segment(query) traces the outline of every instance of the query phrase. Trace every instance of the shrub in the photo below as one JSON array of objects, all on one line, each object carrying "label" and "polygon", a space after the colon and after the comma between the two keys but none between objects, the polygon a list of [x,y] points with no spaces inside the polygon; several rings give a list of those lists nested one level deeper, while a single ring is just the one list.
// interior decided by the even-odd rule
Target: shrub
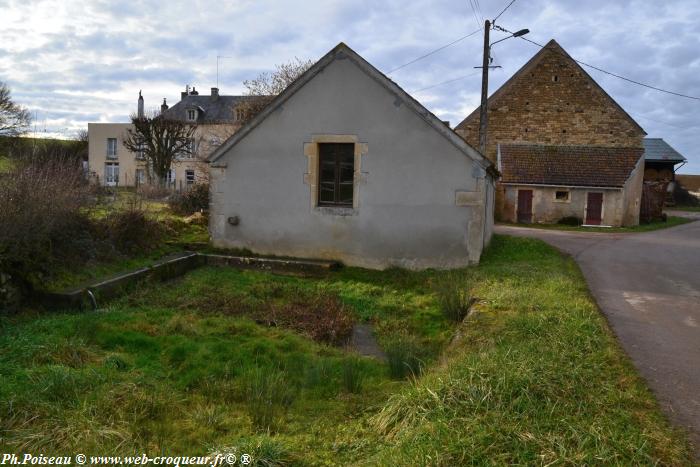
[{"label": "shrub", "polygon": [[420,347],[411,337],[406,335],[399,336],[390,341],[386,344],[384,349],[387,356],[390,376],[395,379],[402,379],[411,376],[419,376],[422,371],[423,364],[421,357],[422,353]]},{"label": "shrub", "polygon": [[147,251],[158,245],[160,239],[164,233],[163,229],[163,225],[154,220],[150,219],[142,209],[136,204],[131,204],[123,210],[111,212],[102,222],[105,230],[105,235],[118,251],[125,253],[132,253],[142,251]]},{"label": "shrub", "polygon": [[321,291],[309,292],[299,291],[299,294],[292,298],[289,302],[281,304],[271,303],[260,311],[262,320],[269,324],[280,325],[305,334],[317,341],[335,345],[342,345],[346,343],[352,333],[354,318],[352,312],[336,295]]},{"label": "shrub", "polygon": [[361,392],[364,379],[364,374],[362,368],[362,363],[360,357],[352,356],[343,360],[342,369],[342,380],[344,389],[349,393],[354,394],[358,394]]},{"label": "shrub", "polygon": [[556,224],[574,226],[579,226],[583,224],[583,220],[581,218],[574,216],[565,216],[558,220]]},{"label": "shrub", "polygon": [[434,287],[438,303],[442,314],[448,319],[455,322],[461,322],[467,315],[471,306],[475,300],[472,296],[469,290],[469,281],[468,277],[460,273],[448,273],[438,280]]},{"label": "shrub", "polygon": [[91,246],[91,222],[83,210],[88,204],[88,187],[85,183],[80,165],[68,160],[57,159],[45,161],[29,159],[16,164],[10,171],[0,176],[0,265],[0,269],[25,283],[38,283],[49,270],[55,260],[78,260],[90,255],[94,250]]},{"label": "shrub", "polygon": [[673,197],[674,201],[677,205],[695,207],[700,206],[700,199],[692,193],[686,189],[679,183],[675,181],[673,188]]},{"label": "shrub", "polygon": [[170,197],[169,202],[170,209],[177,214],[186,215],[190,215],[196,212],[206,212],[209,208],[209,185],[204,183],[193,185],[191,188],[183,193],[177,193]]}]

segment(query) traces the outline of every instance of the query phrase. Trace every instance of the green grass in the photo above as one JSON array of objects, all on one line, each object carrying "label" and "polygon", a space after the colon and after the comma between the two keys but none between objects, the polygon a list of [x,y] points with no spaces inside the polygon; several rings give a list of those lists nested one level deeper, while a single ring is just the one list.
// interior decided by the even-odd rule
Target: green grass
[{"label": "green grass", "polygon": [[[347,268],[316,279],[230,269],[202,268],[168,284],[144,285],[96,313],[26,314],[0,319],[0,449],[4,452],[190,454],[252,451],[256,459],[284,465],[450,465],[502,464],[691,465],[688,447],[682,435],[670,429],[649,392],[617,344],[592,301],[575,262],[537,240],[496,236],[479,267],[448,273],[456,281],[463,281],[480,302],[462,325],[443,316],[436,292],[445,272],[372,271]],[[358,319],[373,323],[382,347],[409,342],[407,353],[418,356],[424,372],[408,379],[392,378],[388,365],[318,343],[282,327],[261,326],[254,321],[256,307],[282,305],[308,293],[336,295]]]},{"label": "green grass", "polygon": [[624,233],[645,232],[663,229],[677,226],[693,221],[690,219],[673,216],[669,216],[666,222],[660,221],[655,221],[650,223],[629,227],[594,227],[574,226],[558,224],[541,224],[537,223],[527,224],[501,223],[504,225],[551,230],[586,232],[611,233]]},{"label": "green grass", "polygon": [[0,155],[0,173],[9,172],[14,166],[14,162],[9,158],[5,156]]},{"label": "green grass", "polygon": [[700,212],[700,206],[674,206],[670,209],[675,210],[683,211],[696,212]]}]

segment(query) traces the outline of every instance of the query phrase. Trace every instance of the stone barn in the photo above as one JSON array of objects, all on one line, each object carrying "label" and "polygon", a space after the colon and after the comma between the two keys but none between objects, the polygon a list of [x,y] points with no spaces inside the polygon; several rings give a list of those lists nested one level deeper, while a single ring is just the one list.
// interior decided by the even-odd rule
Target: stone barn
[{"label": "stone barn", "polygon": [[380,269],[394,266],[414,269],[458,267],[476,263],[491,237],[494,205],[494,169],[491,163],[422,105],[342,42],[328,53],[210,156],[211,197],[210,228],[213,243],[218,247],[245,248],[261,254],[339,260],[349,265]]},{"label": "stone barn", "polygon": [[[575,216],[587,221],[589,207],[595,208],[591,222],[614,226],[638,224],[644,167],[642,162],[644,130],[556,41],[552,40],[487,99],[488,135],[485,155],[492,161],[497,162],[499,145],[503,156],[499,162],[504,176],[497,188],[496,216],[499,220],[550,223],[565,217]],[[480,118],[478,107],[456,127],[456,131],[471,144],[478,145]],[[511,183],[520,183],[527,179],[530,188],[524,190],[520,216],[514,214],[516,189]],[[537,172],[538,188],[532,186],[530,167]],[[581,170],[582,178],[572,177],[572,170]],[[526,211],[531,203],[532,211]]]}]

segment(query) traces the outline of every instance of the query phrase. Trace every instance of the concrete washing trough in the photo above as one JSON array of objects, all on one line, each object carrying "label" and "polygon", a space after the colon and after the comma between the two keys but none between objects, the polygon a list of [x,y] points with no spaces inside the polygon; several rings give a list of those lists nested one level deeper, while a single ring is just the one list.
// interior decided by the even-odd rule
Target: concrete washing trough
[{"label": "concrete washing trough", "polygon": [[46,308],[54,310],[67,309],[95,309],[101,303],[124,294],[129,287],[144,281],[164,281],[176,278],[198,267],[204,266],[235,267],[233,268],[308,275],[325,273],[340,268],[340,263],[332,261],[285,259],[226,255],[218,254],[205,254],[194,252],[185,252],[161,259],[150,266],[118,274],[108,278],[59,292],[40,292],[37,301]]}]

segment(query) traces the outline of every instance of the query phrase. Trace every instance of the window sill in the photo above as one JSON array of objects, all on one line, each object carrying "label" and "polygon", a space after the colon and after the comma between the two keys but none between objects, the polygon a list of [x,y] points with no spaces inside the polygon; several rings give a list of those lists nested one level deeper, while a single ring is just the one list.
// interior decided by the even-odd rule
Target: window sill
[{"label": "window sill", "polygon": [[337,216],[352,216],[357,215],[357,210],[352,207],[326,206],[318,206],[313,210],[322,215]]}]

